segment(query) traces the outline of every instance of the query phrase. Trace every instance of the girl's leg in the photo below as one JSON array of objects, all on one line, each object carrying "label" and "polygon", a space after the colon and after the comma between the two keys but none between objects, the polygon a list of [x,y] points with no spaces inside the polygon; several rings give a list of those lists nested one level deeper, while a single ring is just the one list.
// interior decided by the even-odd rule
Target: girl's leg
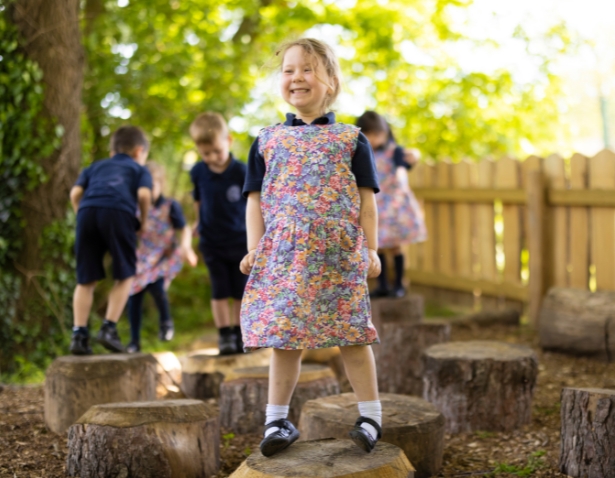
[{"label": "girl's leg", "polygon": [[403,285],[404,267],[404,255],[403,255],[400,247],[396,247],[391,250],[394,257],[395,280],[394,289],[395,295],[399,297],[403,296],[405,292]]},{"label": "girl's leg", "polygon": [[148,289],[154,300],[159,313],[159,327],[162,329],[173,324],[170,315],[170,308],[166,291],[164,287],[165,278],[159,278],[157,281],[148,285]]},{"label": "girl's leg", "polygon": [[[300,374],[302,350],[284,350],[274,349],[270,364],[268,398],[266,425],[276,420],[287,418],[290,402]],[[269,428],[266,432],[266,436],[279,430],[279,428]]]},{"label": "girl's leg", "polygon": [[142,305],[147,287],[130,297],[128,301],[128,314],[130,325],[131,340],[130,343],[137,346],[140,346],[140,333],[142,321]]}]

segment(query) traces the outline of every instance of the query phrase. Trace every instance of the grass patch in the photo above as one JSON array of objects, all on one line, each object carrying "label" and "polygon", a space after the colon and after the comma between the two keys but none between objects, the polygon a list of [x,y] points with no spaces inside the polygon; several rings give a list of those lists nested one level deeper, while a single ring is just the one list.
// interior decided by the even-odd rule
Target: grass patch
[{"label": "grass patch", "polygon": [[547,453],[543,450],[539,450],[531,454],[527,462],[524,466],[505,464],[507,463],[501,463],[497,464],[495,469],[490,473],[483,476],[494,477],[503,474],[511,474],[523,478],[532,476],[537,471],[545,466],[545,461],[541,458]]}]

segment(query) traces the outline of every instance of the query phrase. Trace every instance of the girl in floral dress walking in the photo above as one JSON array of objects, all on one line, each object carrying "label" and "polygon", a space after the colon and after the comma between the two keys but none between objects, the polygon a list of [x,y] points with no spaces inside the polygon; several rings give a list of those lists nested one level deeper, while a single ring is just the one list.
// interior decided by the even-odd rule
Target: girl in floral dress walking
[{"label": "girl in floral dress walking", "polygon": [[357,396],[360,416],[350,434],[354,442],[365,451],[371,451],[381,435],[381,407],[378,395],[375,364],[370,344],[378,342],[377,333],[371,322],[367,278],[379,276],[381,264],[377,254],[377,210],[375,197],[378,187],[372,151],[367,139],[356,127],[335,122],[335,115],[327,111],[340,92],[340,67],[334,52],[325,43],[312,39],[302,39],[285,44],[278,53],[281,63],[281,93],[284,100],[296,109],[297,114],[288,114],[285,123],[262,129],[250,150],[244,194],[248,196],[247,213],[248,253],[241,263],[242,272],[250,275],[242,304],[241,319],[245,349],[273,347],[264,438],[260,446],[263,455],[270,456],[286,448],[298,438],[299,432],[287,419],[290,401],[300,373],[302,350],[339,346],[350,382]]}]

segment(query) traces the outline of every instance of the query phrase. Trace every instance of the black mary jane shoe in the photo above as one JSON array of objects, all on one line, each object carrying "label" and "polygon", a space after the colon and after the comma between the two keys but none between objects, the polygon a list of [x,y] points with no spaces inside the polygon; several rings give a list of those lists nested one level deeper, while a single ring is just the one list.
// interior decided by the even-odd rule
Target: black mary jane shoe
[{"label": "black mary jane shoe", "polygon": [[280,419],[270,423],[265,426],[265,431],[271,428],[276,427],[280,429],[270,434],[263,439],[260,444],[260,450],[263,456],[269,457],[287,448],[299,438],[299,432],[289,420],[285,419]]},{"label": "black mary jane shoe", "polygon": [[[363,450],[369,454],[374,448],[378,440],[381,439],[382,433],[381,426],[376,422],[370,418],[361,416],[357,420],[353,429],[348,433],[353,442]],[[363,423],[367,423],[373,426],[376,430],[378,434],[375,440],[368,431],[360,426]]]}]

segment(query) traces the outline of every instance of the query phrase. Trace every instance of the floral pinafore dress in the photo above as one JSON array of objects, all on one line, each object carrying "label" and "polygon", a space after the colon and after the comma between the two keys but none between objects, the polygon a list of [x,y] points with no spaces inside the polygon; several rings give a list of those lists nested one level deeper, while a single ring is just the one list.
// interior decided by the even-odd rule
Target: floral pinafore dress
[{"label": "floral pinafore dress", "polygon": [[398,180],[396,174],[396,167],[393,158],[397,145],[391,141],[383,150],[375,151],[376,166],[380,188],[380,193],[376,195],[378,210],[379,227],[378,231],[379,247],[388,248],[400,246],[404,244],[422,242],[427,239],[427,231],[421,207],[409,187],[406,189]]},{"label": "floral pinafore dress", "polygon": [[148,214],[147,228],[141,237],[137,252],[137,272],[131,288],[130,295],[134,295],[144,289],[148,284],[156,282],[161,277],[165,279],[165,290],[169,285],[173,278],[178,274],[182,267],[182,259],[178,248],[174,248],[170,256],[165,256],[165,252],[175,243],[175,231],[171,222],[170,213],[172,200],[165,198],[160,206],[150,208]]},{"label": "floral pinafore dress", "polygon": [[371,312],[367,284],[368,253],[366,239],[359,224],[360,198],[356,180],[351,170],[351,160],[357,145],[358,129],[353,126],[336,123],[330,125],[276,126],[265,128],[259,133],[259,148],[267,166],[261,193],[261,205],[266,231],[257,248],[255,260],[242,302],[241,319],[245,349],[268,347],[282,349],[309,349],[378,343],[377,333],[371,322]]}]

